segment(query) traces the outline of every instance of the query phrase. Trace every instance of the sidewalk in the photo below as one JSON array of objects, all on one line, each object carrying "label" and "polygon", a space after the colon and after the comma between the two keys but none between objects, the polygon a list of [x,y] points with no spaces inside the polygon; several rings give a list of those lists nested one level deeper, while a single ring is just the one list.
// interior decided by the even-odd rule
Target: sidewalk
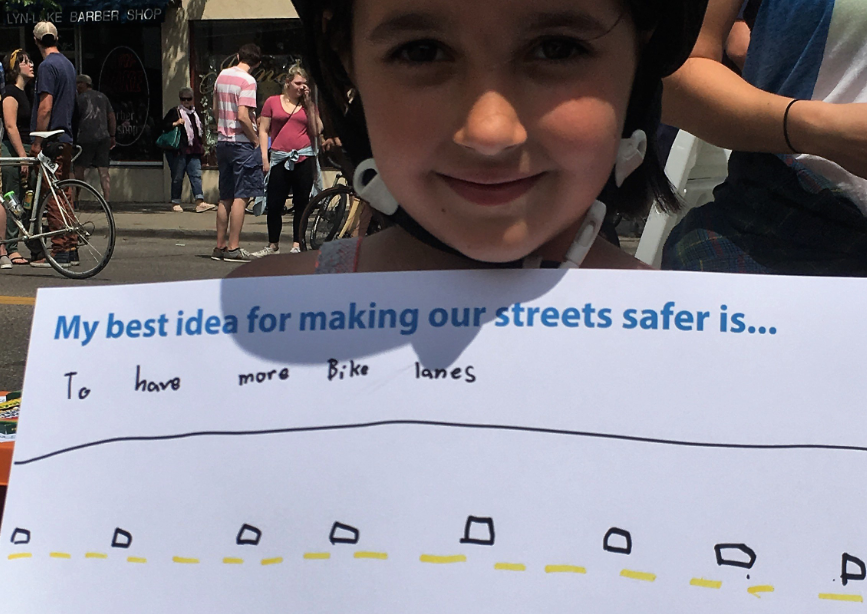
[{"label": "sidewalk", "polygon": [[[111,205],[119,237],[156,237],[174,239],[197,238],[216,238],[216,210],[203,213],[195,213],[193,204],[184,204],[185,211],[181,213],[173,212],[168,205],[161,203],[120,203]],[[266,216],[256,217],[247,213],[240,240],[244,243],[267,243],[267,231]],[[292,215],[284,217],[284,226],[288,224],[291,228]]]}]

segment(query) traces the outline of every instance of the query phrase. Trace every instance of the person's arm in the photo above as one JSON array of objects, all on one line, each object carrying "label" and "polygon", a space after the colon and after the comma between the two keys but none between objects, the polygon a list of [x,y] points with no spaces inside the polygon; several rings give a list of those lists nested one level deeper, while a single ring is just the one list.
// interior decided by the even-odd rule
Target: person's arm
[{"label": "person's arm", "polygon": [[116,116],[112,106],[111,105],[106,98],[107,107],[108,129],[110,137],[110,149],[114,149],[116,145]]},{"label": "person's arm", "polygon": [[317,139],[321,136],[324,128],[315,105],[312,99],[312,96],[309,90],[304,94],[303,102],[307,119],[307,132],[312,144],[315,143]]},{"label": "person's arm", "polygon": [[[50,122],[51,114],[53,107],[53,96],[46,92],[39,93],[39,100],[37,110],[36,131],[47,131]],[[36,156],[41,150],[41,146],[42,138],[34,136],[31,147],[31,156]]]},{"label": "person's arm", "polygon": [[[17,100],[12,96],[8,96],[2,99],[2,108],[6,133],[9,140],[17,157],[27,157],[27,153],[22,141],[17,125],[17,116],[19,104]],[[22,178],[26,178],[29,173],[29,165],[21,165]]]},{"label": "person's arm", "polygon": [[261,152],[263,164],[263,170],[266,174],[270,169],[270,163],[268,149],[268,139],[272,118],[268,116],[263,116],[259,118],[259,145]]},{"label": "person's arm", "polygon": [[250,110],[250,107],[241,105],[238,109],[238,120],[241,124],[242,130],[247,137],[254,146],[258,147],[259,143],[258,136],[252,122]]},{"label": "person's arm", "polygon": [[26,157],[27,154],[23,144],[17,124],[17,115],[19,105],[17,99],[10,95],[4,98],[2,102],[2,106],[5,128],[10,142],[18,157]]},{"label": "person's arm", "polygon": [[[679,71],[664,81],[663,121],[688,131],[702,139],[721,147],[742,151],[770,153],[793,153],[784,139],[784,112],[793,99],[765,92],[749,84],[721,63],[725,43],[738,14],[742,0],[710,0],[702,31],[690,58]],[[834,161],[856,175],[867,177],[867,104],[833,104],[816,101],[802,101],[791,107],[787,132],[797,152],[815,155]]]}]

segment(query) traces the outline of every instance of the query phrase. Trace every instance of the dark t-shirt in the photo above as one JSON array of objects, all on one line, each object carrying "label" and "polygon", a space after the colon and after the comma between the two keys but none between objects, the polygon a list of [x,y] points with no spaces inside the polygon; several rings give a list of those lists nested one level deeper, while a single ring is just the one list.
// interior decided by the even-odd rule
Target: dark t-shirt
[{"label": "dark t-shirt", "polygon": [[31,133],[36,130],[39,103],[44,92],[53,96],[53,105],[49,122],[48,130],[64,130],[65,134],[60,136],[60,141],[71,143],[73,139],[72,120],[75,107],[76,93],[76,72],[72,63],[62,53],[52,53],[45,58],[38,68],[34,90],[34,100],[31,123]]},{"label": "dark t-shirt", "polygon": [[[31,101],[25,93],[15,85],[7,85],[3,100],[10,98],[14,98],[18,104],[16,124],[23,144],[30,144],[30,127],[32,106]],[[4,140],[11,142],[7,131],[4,136]]]},{"label": "dark t-shirt", "polygon": [[80,116],[78,128],[78,142],[88,144],[101,142],[110,138],[108,126],[108,117],[111,110],[111,105],[108,98],[102,93],[92,89],[89,89],[78,95],[77,100]]}]

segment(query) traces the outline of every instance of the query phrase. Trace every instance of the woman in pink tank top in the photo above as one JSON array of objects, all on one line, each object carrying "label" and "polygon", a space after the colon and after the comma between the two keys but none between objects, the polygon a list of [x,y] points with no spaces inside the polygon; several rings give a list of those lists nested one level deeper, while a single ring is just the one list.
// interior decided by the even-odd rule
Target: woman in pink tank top
[{"label": "woman in pink tank top", "polygon": [[255,258],[279,253],[279,244],[282,230],[284,206],[290,192],[293,196],[293,247],[290,253],[300,252],[299,234],[301,215],[309,200],[315,177],[315,161],[311,156],[313,143],[321,131],[318,116],[310,94],[309,79],[305,70],[296,64],[287,72],[282,93],[267,99],[262,110],[259,128],[264,171],[268,173],[266,197],[269,243],[264,249],[254,253]]}]

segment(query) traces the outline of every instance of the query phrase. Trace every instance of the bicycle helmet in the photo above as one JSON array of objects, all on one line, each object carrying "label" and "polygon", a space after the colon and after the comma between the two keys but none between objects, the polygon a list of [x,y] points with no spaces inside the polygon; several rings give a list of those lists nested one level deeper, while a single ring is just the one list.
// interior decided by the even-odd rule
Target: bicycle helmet
[{"label": "bicycle helmet", "polygon": [[[625,215],[642,215],[651,202],[656,202],[664,210],[672,211],[678,209],[678,202],[656,156],[655,135],[661,116],[662,79],[676,71],[688,58],[699,34],[709,0],[623,0],[625,7],[639,31],[654,32],[642,51],[625,120],[624,136],[630,135],[636,130],[643,129],[651,142],[645,164],[618,189],[606,188],[601,197],[611,209]],[[314,80],[319,87],[323,112],[342,141],[352,163],[357,165],[372,156],[363,109],[363,101],[358,99],[352,82],[340,58],[351,46],[352,0],[292,0],[302,21],[307,47],[306,60]],[[395,219],[401,226],[414,225],[404,214],[404,219]],[[411,234],[427,234],[416,224]],[[428,237],[423,237],[426,242],[438,243]]]}]

